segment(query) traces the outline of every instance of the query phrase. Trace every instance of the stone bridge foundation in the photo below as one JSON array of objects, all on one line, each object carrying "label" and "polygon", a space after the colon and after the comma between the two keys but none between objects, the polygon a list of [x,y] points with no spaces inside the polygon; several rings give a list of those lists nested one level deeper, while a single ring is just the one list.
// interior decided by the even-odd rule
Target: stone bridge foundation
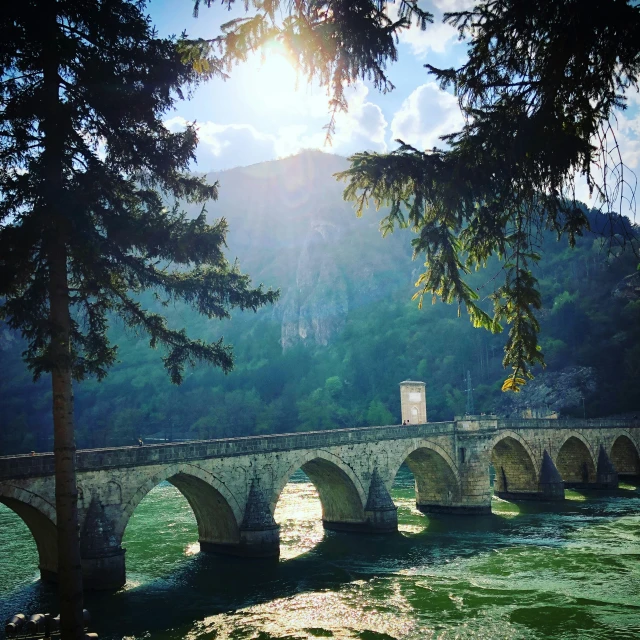
[{"label": "stone bridge foundation", "polygon": [[[563,500],[565,488],[614,489],[620,478],[629,480],[640,476],[640,424],[607,420],[570,421],[554,420],[529,420],[507,421],[484,417],[445,423],[415,424],[112,449],[81,451],[77,454],[81,552],[86,589],[117,589],[126,582],[126,556],[122,541],[128,521],[143,498],[158,484],[167,480],[183,494],[195,514],[201,551],[253,557],[278,557],[281,531],[273,515],[281,492],[295,471],[302,469],[316,488],[322,505],[322,518],[325,529],[358,533],[389,533],[398,531],[397,510],[390,493],[399,468],[405,463],[414,476],[417,509],[427,514],[447,513],[477,516],[491,513],[492,494],[507,500]],[[42,579],[56,579],[57,565],[53,455],[0,457],[0,500],[22,518],[36,541]],[[493,488],[490,479],[490,467],[496,472]]]}]

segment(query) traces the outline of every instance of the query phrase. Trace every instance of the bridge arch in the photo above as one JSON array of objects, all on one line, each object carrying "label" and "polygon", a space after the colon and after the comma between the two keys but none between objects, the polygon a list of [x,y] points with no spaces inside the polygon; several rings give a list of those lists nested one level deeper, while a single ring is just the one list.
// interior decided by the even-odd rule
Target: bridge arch
[{"label": "bridge arch", "polygon": [[518,433],[511,431],[504,431],[497,435],[491,442],[491,461],[495,470],[494,493],[499,496],[517,498],[519,494],[525,495],[538,493],[539,465],[537,459],[526,440]]},{"label": "bridge arch", "polygon": [[366,495],[361,482],[351,467],[338,457],[326,451],[318,450],[296,456],[285,472],[275,483],[270,506],[273,514],[281,493],[291,477],[298,469],[302,469],[317,489],[322,507],[322,516],[325,527],[332,528],[332,524],[341,529],[339,525],[360,524],[365,520],[364,507],[366,500]]},{"label": "bridge arch", "polygon": [[611,447],[610,455],[610,459],[614,466],[620,477],[636,477],[640,476],[640,451],[638,446],[628,432],[621,432],[615,437]]},{"label": "bridge arch", "polygon": [[193,510],[197,523],[200,542],[216,545],[233,545],[239,543],[239,523],[241,519],[241,511],[236,499],[226,486],[214,476],[196,465],[188,464],[176,464],[164,468],[160,471],[147,479],[140,485],[131,498],[123,507],[122,513],[115,527],[116,538],[121,541],[130,518],[142,499],[154,488],[163,481],[167,481],[177,488],[184,496]]},{"label": "bridge arch", "polygon": [[453,506],[459,503],[461,499],[461,488],[459,475],[455,464],[450,455],[441,447],[432,441],[419,439],[412,441],[401,453],[392,466],[393,473],[392,478],[394,479],[403,463],[407,464],[414,477],[417,508],[423,510],[437,510]]},{"label": "bridge arch", "polygon": [[19,487],[0,484],[0,503],[4,504],[18,515],[27,526],[35,542],[38,554],[41,577],[45,580],[56,580],[58,564],[56,516],[54,505],[35,494]]},{"label": "bridge arch", "polygon": [[590,444],[582,434],[576,431],[569,431],[564,436],[556,454],[555,465],[563,480],[566,487],[585,487],[589,484],[596,482],[596,460]]}]

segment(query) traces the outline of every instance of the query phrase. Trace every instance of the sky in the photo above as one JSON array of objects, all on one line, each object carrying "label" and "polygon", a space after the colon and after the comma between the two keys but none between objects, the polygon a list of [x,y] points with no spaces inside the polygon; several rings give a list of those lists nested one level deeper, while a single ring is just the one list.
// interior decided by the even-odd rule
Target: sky
[{"label": "sky", "polygon": [[[174,112],[167,114],[165,123],[170,130],[180,130],[186,122],[195,121],[199,129],[199,138],[197,172],[218,171],[288,156],[307,148],[315,148],[345,156],[365,150],[386,152],[396,148],[398,138],[420,149],[442,146],[439,136],[460,129],[462,118],[453,94],[440,89],[423,66],[427,62],[438,67],[460,66],[465,60],[466,44],[459,41],[455,30],[442,22],[443,12],[463,9],[470,4],[468,0],[424,0],[419,5],[434,14],[434,22],[423,32],[414,27],[400,36],[398,61],[387,69],[395,90],[384,95],[367,83],[359,81],[347,91],[349,111],[338,116],[336,132],[330,147],[326,146],[323,127],[329,120],[327,96],[323,87],[307,85],[304,79],[297,80],[295,71],[275,46],[263,60],[257,55],[233,69],[228,80],[215,79],[200,86],[188,101],[180,102]],[[185,30],[192,37],[213,37],[219,33],[219,25],[242,13],[243,2],[237,2],[238,10],[231,13],[221,6],[219,0],[209,8],[202,5],[198,19],[192,16],[193,0],[151,0],[147,8],[161,36],[178,34]],[[629,95],[629,108],[612,123],[627,169],[626,177],[633,185],[640,174],[640,96],[633,90]],[[577,196],[591,205],[585,181],[577,180]]]}]

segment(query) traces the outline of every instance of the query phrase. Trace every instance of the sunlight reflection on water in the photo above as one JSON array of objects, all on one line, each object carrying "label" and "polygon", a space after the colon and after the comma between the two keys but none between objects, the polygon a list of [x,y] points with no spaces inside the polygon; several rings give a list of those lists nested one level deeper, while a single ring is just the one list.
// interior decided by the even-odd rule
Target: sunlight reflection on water
[{"label": "sunlight reflection on water", "polygon": [[290,559],[309,551],[321,541],[324,535],[324,530],[322,524],[322,509],[317,490],[313,484],[300,478],[297,482],[291,482],[285,486],[278,501],[274,514],[274,519],[280,524],[281,560]]},{"label": "sunlight reflection on water", "polygon": [[[199,552],[197,524],[188,503],[172,485],[164,482],[147,495],[136,510],[125,533],[128,583],[117,594],[92,594],[86,599],[101,640],[151,638],[161,640],[260,640],[328,637],[363,640],[483,638],[587,640],[635,640],[640,637],[640,495],[635,491],[611,497],[583,496],[552,507],[494,500],[494,515],[478,517],[428,517],[416,510],[412,478],[401,476],[393,492],[402,533],[397,536],[357,536],[323,531],[321,506],[315,488],[303,474],[297,474],[281,495],[274,516],[281,526],[281,560],[270,563],[254,559],[223,558]],[[38,555],[26,529],[14,513],[0,506],[0,617],[19,610],[56,610],[54,590],[34,580]]]}]

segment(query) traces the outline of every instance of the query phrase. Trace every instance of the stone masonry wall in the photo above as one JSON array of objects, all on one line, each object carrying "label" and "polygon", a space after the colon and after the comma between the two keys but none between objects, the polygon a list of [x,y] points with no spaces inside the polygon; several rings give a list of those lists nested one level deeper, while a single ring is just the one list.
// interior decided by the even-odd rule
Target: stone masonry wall
[{"label": "stone masonry wall", "polygon": [[[489,464],[501,469],[496,489],[503,490],[502,469],[509,493],[536,495],[545,450],[558,484],[583,482],[582,469],[588,468],[588,484],[595,481],[599,453],[627,466],[640,449],[640,423],[607,421],[513,420],[482,419],[444,423],[352,429],[78,452],[79,509],[84,568],[92,585],[122,585],[125,574],[122,538],[131,514],[147,493],[166,479],[184,494],[197,516],[201,549],[251,555],[278,555],[278,528],[273,516],[279,495],[293,473],[302,467],[319,490],[325,527],[359,531],[394,530],[398,523],[389,493],[399,467],[406,461],[416,478],[418,507],[424,511],[490,512],[492,492],[489,481]],[[53,460],[52,454],[0,458],[0,500],[16,511],[29,525],[39,549],[44,576],[55,574],[55,553],[51,546],[55,524]]]},{"label": "stone masonry wall", "polygon": [[640,457],[637,448],[628,436],[622,435],[616,439],[611,450],[611,460],[618,473],[622,475],[636,476],[640,476]]},{"label": "stone masonry wall", "polygon": [[524,446],[517,440],[508,436],[495,444],[492,453],[492,462],[496,474],[494,487],[496,491],[511,493],[529,493],[537,491],[538,477],[533,461]]}]

